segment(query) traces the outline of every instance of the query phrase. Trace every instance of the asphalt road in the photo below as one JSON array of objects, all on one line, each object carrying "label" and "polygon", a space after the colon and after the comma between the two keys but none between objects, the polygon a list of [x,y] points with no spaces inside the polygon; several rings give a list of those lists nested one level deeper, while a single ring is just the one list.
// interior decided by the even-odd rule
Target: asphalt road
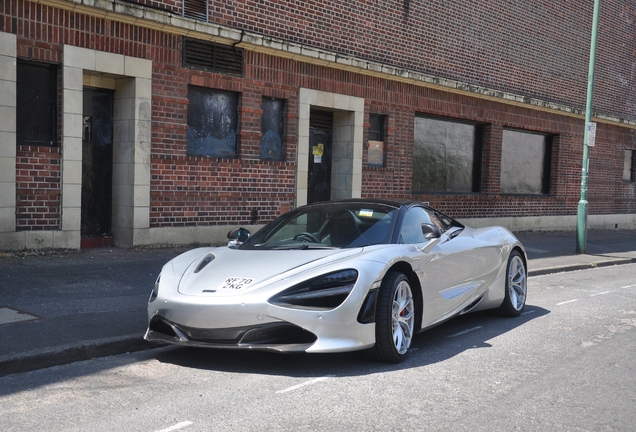
[{"label": "asphalt road", "polygon": [[521,317],[509,320],[486,314],[467,315],[417,336],[410,357],[400,365],[372,363],[359,354],[289,356],[255,352],[220,351],[171,347],[74,363],[0,378],[0,428],[4,431],[200,431],[355,430],[376,431],[413,430],[474,431],[569,431],[634,430],[636,423],[636,293],[636,264],[530,277],[528,306]]},{"label": "asphalt road", "polygon": [[[184,248],[168,248],[136,252],[129,250],[103,248],[98,250],[66,253],[41,256],[0,260],[0,309],[4,306],[23,313],[36,320],[0,326],[0,374],[12,373],[39,368],[92,357],[81,353],[85,350],[92,350],[93,357],[147,348],[151,344],[145,344],[142,338],[147,326],[147,304],[150,290],[165,263],[186,249]],[[13,355],[17,357],[17,368],[5,360]],[[116,342],[123,339],[126,343]]]}]

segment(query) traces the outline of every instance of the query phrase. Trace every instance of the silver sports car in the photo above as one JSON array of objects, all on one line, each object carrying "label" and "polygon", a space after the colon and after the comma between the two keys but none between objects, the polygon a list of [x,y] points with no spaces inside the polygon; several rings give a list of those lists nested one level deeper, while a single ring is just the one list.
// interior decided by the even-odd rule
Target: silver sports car
[{"label": "silver sports car", "polygon": [[320,203],[300,207],[276,219],[254,234],[243,228],[234,229],[227,235],[231,240],[227,247],[208,247],[191,250],[173,259],[164,266],[151,294],[148,305],[148,328],[144,338],[148,341],[200,347],[258,349],[285,352],[334,352],[366,350],[377,360],[400,363],[405,357],[415,334],[453,317],[473,311],[496,309],[506,316],[518,316],[524,308],[527,291],[526,255],[522,245],[509,230],[501,227],[472,229],[424,204],[408,201],[353,199]]}]

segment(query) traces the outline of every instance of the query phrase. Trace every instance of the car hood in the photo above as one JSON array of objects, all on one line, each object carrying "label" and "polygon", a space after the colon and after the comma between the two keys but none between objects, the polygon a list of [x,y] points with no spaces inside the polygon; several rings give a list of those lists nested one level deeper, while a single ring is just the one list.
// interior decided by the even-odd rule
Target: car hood
[{"label": "car hood", "polygon": [[225,248],[207,248],[197,249],[197,254],[191,253],[173,260],[173,270],[177,276],[182,273],[178,288],[179,293],[187,295],[239,295],[262,287],[276,281],[284,279],[303,271],[327,264],[356,255],[362,252],[362,248],[348,249],[286,250],[275,250],[259,251]]}]

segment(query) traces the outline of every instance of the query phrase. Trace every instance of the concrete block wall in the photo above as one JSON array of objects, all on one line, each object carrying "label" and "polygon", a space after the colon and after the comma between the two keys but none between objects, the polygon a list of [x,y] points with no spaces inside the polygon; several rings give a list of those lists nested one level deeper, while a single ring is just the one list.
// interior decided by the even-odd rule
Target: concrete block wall
[{"label": "concrete block wall", "polygon": [[15,233],[16,222],[15,218],[16,204],[16,158],[17,154],[16,143],[16,67],[15,69],[17,40],[16,35],[5,33],[0,33],[0,233]]}]

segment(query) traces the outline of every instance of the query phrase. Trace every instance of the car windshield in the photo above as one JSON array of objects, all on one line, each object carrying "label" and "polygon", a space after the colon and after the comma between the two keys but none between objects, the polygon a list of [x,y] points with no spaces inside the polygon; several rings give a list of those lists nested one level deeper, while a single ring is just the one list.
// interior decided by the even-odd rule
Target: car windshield
[{"label": "car windshield", "polygon": [[319,204],[300,208],[280,217],[253,235],[238,248],[243,249],[313,249],[336,248],[349,248],[380,244],[385,244],[390,242],[398,211],[398,207],[377,203],[349,202]]}]

